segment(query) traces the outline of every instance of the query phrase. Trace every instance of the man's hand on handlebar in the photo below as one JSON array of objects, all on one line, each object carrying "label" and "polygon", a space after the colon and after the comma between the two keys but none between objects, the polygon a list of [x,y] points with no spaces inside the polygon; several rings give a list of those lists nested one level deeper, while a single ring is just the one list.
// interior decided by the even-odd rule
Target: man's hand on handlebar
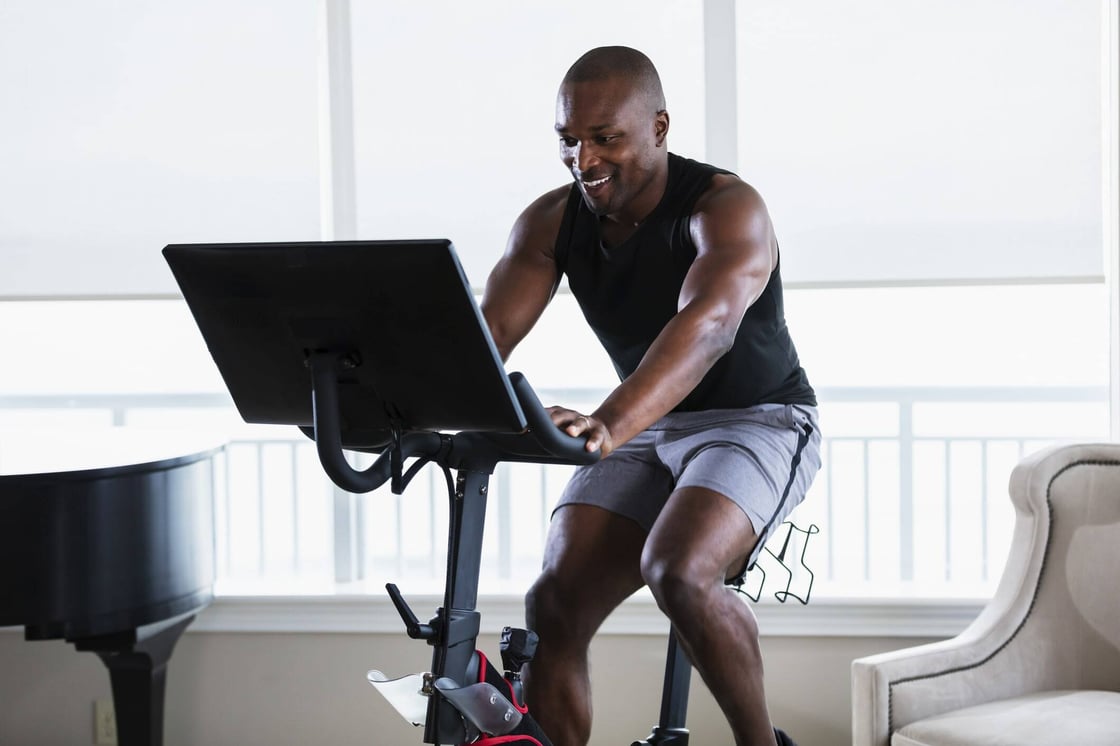
[{"label": "man's hand on handlebar", "polygon": [[611,434],[605,424],[590,416],[582,414],[577,411],[557,406],[546,408],[553,423],[571,437],[587,436],[586,450],[590,452],[601,451],[600,457],[604,458],[610,454],[613,449]]}]

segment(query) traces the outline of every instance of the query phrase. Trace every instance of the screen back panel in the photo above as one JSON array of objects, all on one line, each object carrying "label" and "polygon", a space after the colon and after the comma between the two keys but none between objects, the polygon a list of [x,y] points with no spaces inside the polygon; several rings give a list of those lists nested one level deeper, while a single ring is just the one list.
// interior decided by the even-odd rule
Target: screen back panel
[{"label": "screen back panel", "polygon": [[168,245],[163,251],[240,414],[249,423],[312,425],[311,377],[305,360],[312,351],[328,351],[347,356],[355,365],[340,372],[339,395],[344,445],[357,447],[385,442],[393,422],[405,430],[474,430],[515,432],[525,428],[525,420],[458,259],[449,240]]}]

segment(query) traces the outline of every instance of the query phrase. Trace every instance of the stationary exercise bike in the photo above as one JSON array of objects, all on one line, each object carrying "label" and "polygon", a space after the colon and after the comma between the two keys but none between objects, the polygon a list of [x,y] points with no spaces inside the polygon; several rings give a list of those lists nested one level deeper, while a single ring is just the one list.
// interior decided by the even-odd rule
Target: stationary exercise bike
[{"label": "stationary exercise bike", "polygon": [[[425,727],[424,742],[435,744],[480,743],[551,744],[523,705],[520,668],[532,659],[538,639],[531,630],[504,628],[500,645],[503,674],[476,647],[480,614],[475,610],[489,476],[500,461],[566,464],[586,464],[597,460],[597,454],[585,451],[583,438],[568,437],[554,425],[525,378],[517,372],[508,377],[529,427],[520,434],[467,431],[454,434],[410,433],[397,436],[368,470],[360,474],[342,459],[332,407],[332,383],[338,369],[330,356],[318,357],[311,365],[317,404],[314,431],[321,461],[332,481],[350,491],[364,493],[391,480],[393,492],[399,495],[421,464],[431,462],[446,470],[458,471],[453,488],[448,476],[450,510],[447,571],[444,603],[429,622],[422,625],[394,584],[387,585],[388,592],[411,638],[427,641],[433,648],[431,672],[389,681],[378,671],[370,671],[369,680],[408,721]],[[688,744],[688,732],[684,727],[690,667],[671,636],[660,722],[649,736],[633,745]],[[420,460],[402,476],[400,465],[411,456]],[[521,740],[500,737],[519,735]]]},{"label": "stationary exercise bike", "polygon": [[[586,465],[599,457],[585,450],[584,438],[571,438],[555,427],[524,376],[505,372],[451,244],[446,241],[172,245],[163,250],[242,418],[248,422],[294,424],[315,440],[320,461],[331,480],[344,490],[364,494],[388,482],[398,495],[425,464],[434,464],[446,474],[450,514],[444,603],[430,620],[421,623],[394,584],[386,587],[409,636],[433,647],[431,671],[393,680],[371,670],[369,680],[407,720],[423,727],[427,744],[495,744],[551,746],[523,703],[520,670],[532,657],[538,640],[531,630],[505,628],[501,640],[502,673],[476,646],[481,621],[476,606],[489,476],[500,461]],[[670,631],[659,723],[647,737],[631,746],[685,746],[689,740],[684,726],[691,666]],[[370,467],[358,471],[347,459],[343,449],[380,454]]]}]

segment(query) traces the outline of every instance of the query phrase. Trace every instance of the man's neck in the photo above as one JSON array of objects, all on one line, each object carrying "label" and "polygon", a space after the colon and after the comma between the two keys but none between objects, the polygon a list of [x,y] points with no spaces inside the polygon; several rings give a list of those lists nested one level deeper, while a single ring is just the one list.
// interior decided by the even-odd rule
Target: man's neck
[{"label": "man's neck", "polygon": [[654,212],[661,202],[668,187],[668,159],[662,165],[636,197],[621,209],[615,213],[600,216],[599,220],[603,232],[632,232],[638,227]]}]

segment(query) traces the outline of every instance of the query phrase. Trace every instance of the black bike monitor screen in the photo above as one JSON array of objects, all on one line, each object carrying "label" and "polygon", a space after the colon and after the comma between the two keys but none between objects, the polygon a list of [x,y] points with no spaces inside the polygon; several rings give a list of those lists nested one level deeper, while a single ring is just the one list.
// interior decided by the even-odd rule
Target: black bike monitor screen
[{"label": "black bike monitor screen", "polygon": [[407,240],[399,241],[197,244],[168,245],[163,251],[213,358],[245,422],[312,426],[310,355],[317,352],[337,353],[345,362],[338,381],[343,444],[355,448],[385,443],[393,426],[403,430],[475,430],[518,433],[526,422],[455,252],[448,240]]}]

